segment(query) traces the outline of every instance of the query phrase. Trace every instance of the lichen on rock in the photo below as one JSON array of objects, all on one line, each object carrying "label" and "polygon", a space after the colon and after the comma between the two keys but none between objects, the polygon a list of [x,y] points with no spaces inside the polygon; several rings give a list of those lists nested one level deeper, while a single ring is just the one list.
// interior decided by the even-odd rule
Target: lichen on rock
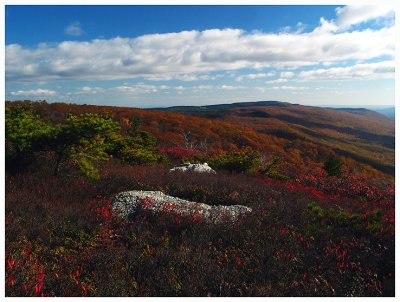
[{"label": "lichen on rock", "polygon": [[112,201],[112,211],[116,214],[126,219],[131,220],[145,212],[156,213],[162,213],[182,217],[191,218],[196,217],[200,220],[213,223],[235,222],[242,216],[252,212],[251,208],[241,205],[236,205],[226,206],[220,205],[212,206],[202,203],[194,202],[167,195],[159,191],[127,191],[115,195]]}]

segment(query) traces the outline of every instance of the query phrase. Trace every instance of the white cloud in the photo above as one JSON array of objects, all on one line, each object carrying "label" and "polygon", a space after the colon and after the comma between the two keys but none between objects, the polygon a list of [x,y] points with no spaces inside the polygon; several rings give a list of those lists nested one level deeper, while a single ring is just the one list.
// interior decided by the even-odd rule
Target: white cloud
[{"label": "white cloud", "polygon": [[306,27],[302,22],[298,22],[296,26],[296,33],[300,33],[304,31]]},{"label": "white cloud", "polygon": [[175,77],[176,79],[187,82],[194,81],[200,80],[199,79],[199,77],[197,75],[193,74],[182,74],[184,75],[179,75]]},{"label": "white cloud", "polygon": [[150,81],[167,81],[174,80],[174,77],[170,75],[163,74],[159,75],[155,74],[153,75],[148,75],[144,76],[144,79]]},{"label": "white cloud", "polygon": [[79,36],[83,34],[84,32],[81,26],[80,22],[76,21],[70,24],[64,29],[64,33],[71,36]]},{"label": "white cloud", "polygon": [[267,91],[268,90],[264,87],[256,87],[252,88],[256,91],[257,91],[261,93],[263,93]]},{"label": "white cloud", "polygon": [[175,90],[180,91],[186,90],[186,88],[180,85],[181,86],[178,86],[174,87]]},{"label": "white cloud", "polygon": [[292,79],[295,75],[295,73],[290,71],[282,71],[284,72],[280,72],[280,78],[273,80],[266,81],[267,84],[274,84],[285,83],[289,81],[288,79]]},{"label": "white cloud", "polygon": [[214,86],[212,85],[199,85],[191,87],[192,89],[199,90],[209,90],[214,88]]},{"label": "white cloud", "polygon": [[395,66],[395,61],[381,61],[383,62],[357,64],[352,66],[344,67],[338,67],[323,69],[319,69],[307,71],[303,71],[299,73],[299,79],[305,81],[314,81],[337,80],[342,80],[365,79],[377,79],[394,78]]},{"label": "white cloud", "polygon": [[308,90],[311,88],[304,86],[274,86],[272,87],[271,88],[271,89],[276,90],[287,90],[294,91],[298,90],[301,91]]},{"label": "white cloud", "polygon": [[96,94],[103,93],[107,90],[101,87],[93,87],[85,86],[76,91],[67,93],[67,94],[72,95],[79,95]]},{"label": "white cloud", "polygon": [[226,90],[235,90],[245,88],[242,86],[238,86],[226,85],[222,85],[218,87],[219,89]]},{"label": "white cloud", "polygon": [[147,93],[156,92],[158,91],[156,87],[156,86],[147,85],[145,86],[139,85],[141,86],[136,85],[134,86],[121,86],[115,87],[115,91],[122,93],[128,94]]},{"label": "white cloud", "polygon": [[187,82],[193,81],[208,80],[213,80],[217,78],[215,76],[211,76],[207,74],[203,75],[189,74],[183,74],[181,75],[177,75],[176,74],[175,79]]},{"label": "white cloud", "polygon": [[294,72],[281,72],[280,75],[281,78],[291,78],[295,75]]},{"label": "white cloud", "polygon": [[129,85],[124,85],[113,88],[111,90],[121,93],[130,94],[142,94],[155,93],[163,90],[167,90],[171,88],[170,86],[164,85],[149,85],[141,83],[137,83],[139,84]]},{"label": "white cloud", "polygon": [[[384,56],[394,57],[395,49],[395,27],[391,26],[378,29],[370,29],[349,31],[337,31],[338,26],[334,22],[321,19],[321,25],[312,32],[278,33],[248,32],[238,29],[213,29],[201,31],[192,30],[172,33],[144,35],[134,38],[97,39],[83,42],[75,41],[65,41],[55,45],[42,44],[34,48],[26,48],[17,44],[6,45],[6,82],[30,82],[60,80],[111,80],[143,77],[147,79],[179,79],[183,81],[193,81],[209,78],[203,74],[215,71],[231,71],[244,68],[255,69],[272,67],[279,68],[296,68],[302,66],[316,66],[326,62],[330,64],[352,60],[363,61]],[[356,20],[348,20],[347,13],[351,8],[346,7],[338,11],[338,20],[343,24],[350,24],[375,17],[370,14],[364,14]],[[253,77],[258,78],[254,72]]]},{"label": "white cloud", "polygon": [[218,78],[222,77],[222,75],[214,75],[212,76],[208,74],[201,74],[201,75],[193,73],[192,74],[188,74],[184,73],[186,74],[178,74],[174,75],[168,74],[156,74],[146,75],[145,74],[144,79],[150,81],[166,81],[177,80],[185,82],[199,81],[203,81],[214,80]]},{"label": "white cloud", "polygon": [[[298,22],[294,31],[294,33],[300,33],[304,31],[305,27],[305,26],[302,22]],[[289,33],[293,31],[292,27],[290,26],[285,26],[279,29],[280,34],[281,33]]]},{"label": "white cloud", "polygon": [[37,89],[35,90],[20,90],[11,92],[9,93],[13,96],[51,96],[56,94],[56,91],[45,89]]},{"label": "white cloud", "polygon": [[275,74],[274,72],[271,72],[267,73],[256,73],[241,75],[235,78],[237,79],[234,80],[238,81],[242,81],[244,79],[256,79],[270,77],[274,76]]},{"label": "white cloud", "polygon": [[279,79],[267,81],[265,82],[268,84],[281,83],[285,83],[289,81],[287,79],[279,78]]},{"label": "white cloud", "polygon": [[381,4],[376,6],[368,5],[353,5],[342,7],[336,8],[337,19],[336,24],[341,28],[347,28],[357,24],[363,23],[374,19],[387,17],[388,18],[394,18],[394,11],[392,7]]},{"label": "white cloud", "polygon": [[112,93],[133,94],[131,95],[146,94],[164,92],[174,90],[177,92],[183,92],[188,88],[181,85],[177,86],[161,85],[149,85],[141,82],[134,84],[130,85],[127,83],[122,84],[124,85],[109,88],[95,87],[84,86],[73,92],[67,92],[66,95],[87,95]]},{"label": "white cloud", "polygon": [[320,26],[314,29],[313,34],[325,34],[330,32],[332,33],[347,30],[353,26],[367,22],[372,20],[379,21],[383,24],[383,27],[394,27],[394,8],[383,4],[381,4],[376,6],[372,5],[352,5],[341,7],[336,8],[336,20],[326,20],[323,16],[320,20]]},{"label": "white cloud", "polygon": [[289,33],[291,30],[292,29],[291,26],[285,26],[279,29],[280,34],[281,33]]}]

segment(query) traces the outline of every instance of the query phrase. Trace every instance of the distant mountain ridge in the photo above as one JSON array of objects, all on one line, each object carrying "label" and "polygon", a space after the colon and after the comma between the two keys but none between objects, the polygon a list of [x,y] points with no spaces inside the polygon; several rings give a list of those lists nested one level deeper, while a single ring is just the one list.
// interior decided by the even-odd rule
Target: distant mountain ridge
[{"label": "distant mountain ridge", "polygon": [[222,120],[232,122],[252,128],[260,133],[271,134],[290,141],[297,140],[302,140],[329,147],[339,154],[350,157],[358,161],[372,166],[377,169],[390,174],[394,174],[394,148],[395,144],[394,131],[394,120],[378,112],[363,108],[329,108],[306,106],[276,101],[261,101],[259,102],[242,102],[238,103],[198,106],[178,106],[166,108],[159,108],[155,110],[173,112],[211,119]]},{"label": "distant mountain ridge", "polygon": [[240,102],[221,104],[206,105],[192,106],[175,106],[160,108],[150,108],[154,110],[168,111],[187,110],[187,111],[194,110],[200,110],[207,109],[205,110],[214,109],[222,109],[240,107],[263,106],[282,106],[282,107],[286,106],[295,105],[287,102],[276,101],[274,100],[270,100],[268,101],[264,101],[244,102]]},{"label": "distant mountain ridge", "polygon": [[394,119],[394,108],[392,109],[388,109],[376,110],[365,108],[333,108],[331,109],[347,112],[364,116],[374,116],[377,118],[386,118],[392,120]]},{"label": "distant mountain ridge", "polygon": [[293,106],[300,106],[329,109],[343,111],[356,114],[362,115],[366,115],[374,113],[378,113],[393,120],[395,107],[381,108],[374,109],[362,107],[325,107],[315,106],[301,105],[294,103],[272,100],[267,101],[238,102],[233,103],[219,104],[212,105],[186,106],[173,106],[161,108],[151,108],[151,109],[163,111],[182,112],[200,111],[216,109],[225,109],[239,107],[247,107],[270,106],[288,107]]},{"label": "distant mountain ridge", "polygon": [[388,108],[375,109],[373,110],[393,120],[395,119],[395,107],[390,107]]}]

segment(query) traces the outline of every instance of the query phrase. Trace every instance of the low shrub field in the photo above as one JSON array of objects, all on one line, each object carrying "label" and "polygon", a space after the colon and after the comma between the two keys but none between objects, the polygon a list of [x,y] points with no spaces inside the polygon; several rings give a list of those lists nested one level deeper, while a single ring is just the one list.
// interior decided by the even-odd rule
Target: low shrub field
[{"label": "low shrub field", "polygon": [[[97,180],[65,171],[54,176],[53,165],[45,161],[26,171],[6,171],[5,187],[6,207],[6,273],[5,278],[6,296],[298,296],[395,296],[394,192],[393,187],[374,184],[366,179],[350,175],[330,176],[324,170],[289,180],[274,179],[263,174],[221,170],[214,175],[194,173],[169,173],[169,163],[158,163],[151,165],[126,165],[115,159],[102,164]],[[155,215],[145,214],[132,221],[126,221],[113,214],[110,207],[113,194],[129,190],[158,190],[173,196],[212,205],[244,205],[252,208],[253,212],[237,223],[214,225],[195,218],[182,219],[162,213]]]}]

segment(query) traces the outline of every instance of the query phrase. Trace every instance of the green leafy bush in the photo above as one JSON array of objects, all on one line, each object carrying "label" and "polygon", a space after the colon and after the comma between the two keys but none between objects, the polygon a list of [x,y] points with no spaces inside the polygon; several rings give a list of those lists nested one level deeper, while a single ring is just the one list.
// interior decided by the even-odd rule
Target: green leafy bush
[{"label": "green leafy bush", "polygon": [[340,159],[340,158],[333,156],[331,156],[324,164],[324,170],[331,176],[341,176],[342,174],[342,169],[343,163]]},{"label": "green leafy bush", "polygon": [[131,164],[145,164],[149,163],[149,164],[163,161],[165,160],[163,156],[159,154],[155,151],[141,147],[125,147],[120,151],[120,155],[123,162]]},{"label": "green leafy bush", "polygon": [[312,216],[308,218],[309,222],[305,229],[305,233],[314,235],[321,233],[331,233],[334,231],[338,232],[340,230],[350,230],[356,234],[366,234],[375,233],[381,230],[382,226],[382,212],[378,210],[369,214],[362,218],[360,214],[349,212],[339,207],[331,208],[327,210],[322,209],[315,201],[308,204],[308,208],[311,212]]},{"label": "green leafy bush", "polygon": [[310,209],[315,215],[319,217],[323,217],[325,214],[325,213],[321,207],[320,206],[319,207],[317,203],[313,201],[314,202],[312,202],[308,205],[308,209]]},{"label": "green leafy bush", "polygon": [[260,169],[260,173],[262,173],[273,179],[279,180],[282,181],[289,181],[290,179],[291,178],[287,176],[282,173],[278,170],[279,163],[281,162],[281,158],[279,157],[274,157],[271,162],[272,163],[267,164],[264,168]]},{"label": "green leafy bush", "polygon": [[245,148],[240,150],[234,151],[215,157],[210,160],[210,164],[213,168],[220,169],[238,172],[256,172],[260,165],[260,156],[259,152],[254,150],[250,148]]}]

